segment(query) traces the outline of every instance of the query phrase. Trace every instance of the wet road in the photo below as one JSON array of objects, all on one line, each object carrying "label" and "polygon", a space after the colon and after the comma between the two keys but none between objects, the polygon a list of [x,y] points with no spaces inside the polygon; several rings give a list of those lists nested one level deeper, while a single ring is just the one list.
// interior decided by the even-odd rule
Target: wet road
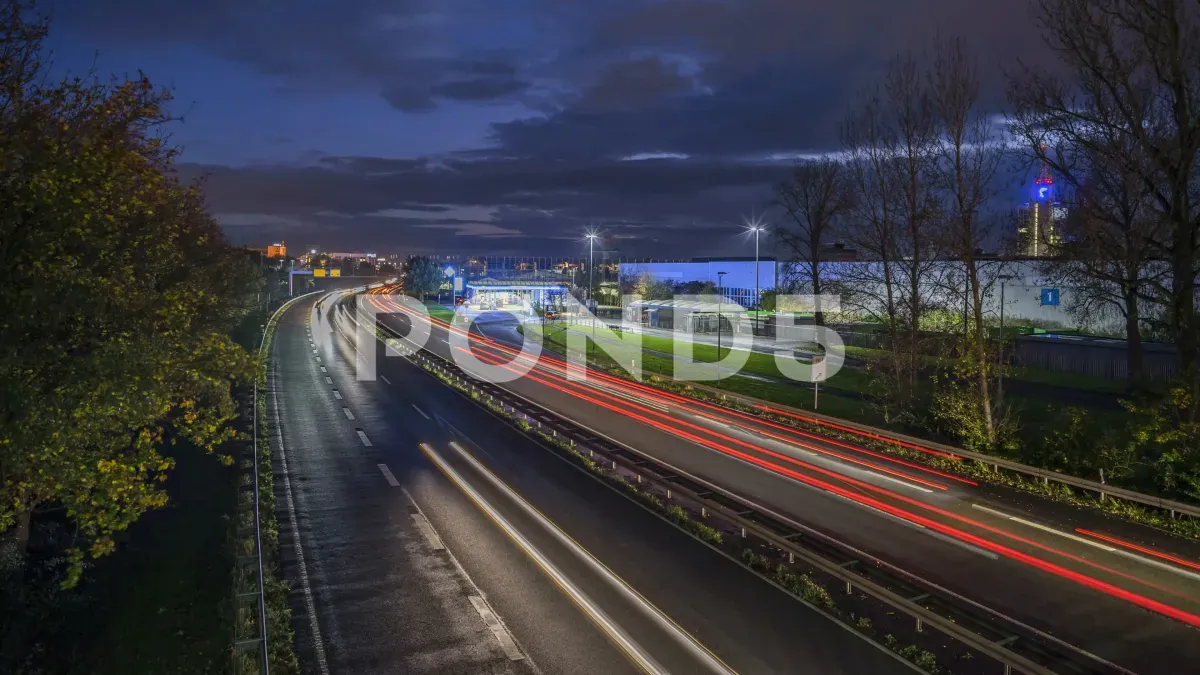
[{"label": "wet road", "polygon": [[529,440],[403,359],[381,359],[378,380],[356,380],[352,342],[327,331],[328,303],[319,313],[306,298],[283,315],[273,346],[269,404],[280,424],[274,442],[277,498],[287,575],[293,582],[293,621],[306,673],[469,673],[778,672],[863,673],[912,672],[907,665],[773,587]]}]

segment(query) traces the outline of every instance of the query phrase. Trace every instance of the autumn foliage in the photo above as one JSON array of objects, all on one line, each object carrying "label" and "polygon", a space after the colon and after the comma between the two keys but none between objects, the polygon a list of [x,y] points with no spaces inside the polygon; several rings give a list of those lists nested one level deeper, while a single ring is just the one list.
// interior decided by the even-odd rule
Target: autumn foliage
[{"label": "autumn foliage", "polygon": [[83,560],[112,551],[113,537],[150,509],[163,506],[167,497],[161,488],[174,463],[159,452],[163,445],[181,439],[212,452],[233,435],[229,422],[236,414],[231,387],[254,376],[252,357],[227,336],[245,313],[259,276],[246,257],[229,246],[205,208],[199,188],[183,184],[172,170],[173,151],[159,132],[168,121],[167,96],[144,78],[106,83],[88,77],[48,82],[42,44],[47,24],[30,20],[30,9],[8,4],[0,10],[0,383],[0,538],[24,552],[31,520],[42,508],[64,512],[77,531],[67,585],[75,583]]}]

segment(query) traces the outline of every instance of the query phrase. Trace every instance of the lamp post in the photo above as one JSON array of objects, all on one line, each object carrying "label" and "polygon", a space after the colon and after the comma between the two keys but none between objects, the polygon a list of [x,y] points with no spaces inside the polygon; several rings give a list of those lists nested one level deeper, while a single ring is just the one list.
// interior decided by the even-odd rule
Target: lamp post
[{"label": "lamp post", "polygon": [[595,305],[593,297],[594,281],[594,244],[598,237],[598,234],[594,232],[588,232],[585,236],[589,243],[589,262],[588,273],[589,283],[587,295],[591,317],[592,329],[592,342],[595,342],[595,318],[594,313],[595,309]]},{"label": "lamp post", "polygon": [[717,347],[718,347],[715,364],[717,373],[717,378],[719,381],[719,363],[721,359],[721,336],[722,332],[721,321],[722,316],[721,312],[723,297],[723,278],[727,273],[723,271],[717,272],[718,278],[718,289],[717,336]]},{"label": "lamp post", "polygon": [[[764,227],[760,225],[755,218],[746,223],[747,231],[754,234],[755,248],[755,293],[752,308],[757,311],[761,311],[760,269],[760,234],[764,231]],[[757,335],[758,319],[757,314],[753,324]]]},{"label": "lamp post", "polygon": [[1002,395],[1003,381],[1004,340],[1005,342],[1004,331],[1005,285],[1007,281],[1011,281],[1015,278],[1010,275],[998,275],[1001,291],[1000,297],[999,326],[999,354],[997,380],[997,399]]}]

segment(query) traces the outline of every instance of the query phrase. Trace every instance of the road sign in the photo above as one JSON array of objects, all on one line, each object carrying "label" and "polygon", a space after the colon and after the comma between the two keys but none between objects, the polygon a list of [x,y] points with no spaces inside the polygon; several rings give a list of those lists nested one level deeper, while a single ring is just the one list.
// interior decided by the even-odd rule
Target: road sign
[{"label": "road sign", "polygon": [[341,273],[341,269],[339,268],[334,268],[330,270],[330,276],[333,277],[340,277]]},{"label": "road sign", "polygon": [[313,270],[313,277],[326,277],[326,270],[323,268],[317,268]]},{"label": "road sign", "polygon": [[455,276],[453,286],[455,292],[462,292],[464,287],[464,280],[462,276]]},{"label": "road sign", "polygon": [[1044,306],[1058,306],[1060,299],[1060,288],[1042,288],[1040,295],[1040,304]]},{"label": "road sign", "polygon": [[827,363],[824,355],[815,355],[812,360],[812,377],[814,381],[824,381],[827,377]]}]

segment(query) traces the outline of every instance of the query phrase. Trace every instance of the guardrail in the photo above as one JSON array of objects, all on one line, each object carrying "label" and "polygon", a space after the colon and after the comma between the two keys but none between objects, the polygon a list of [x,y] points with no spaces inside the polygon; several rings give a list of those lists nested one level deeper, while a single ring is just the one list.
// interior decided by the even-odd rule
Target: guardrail
[{"label": "guardrail", "polygon": [[[1004,674],[1019,672],[1034,675],[1058,673],[1130,673],[1124,669],[1077,648],[1064,641],[908,573],[836,539],[754,505],[738,495],[586,427],[502,387],[473,378],[455,364],[428,351],[407,349],[405,355],[427,370],[445,376],[465,390],[479,395],[481,404],[489,401],[539,429],[551,429],[547,437],[569,439],[574,449],[636,478],[637,484],[656,484],[668,501],[696,504],[702,518],[722,520],[743,537],[756,537],[787,557],[789,563],[800,561],[844,584],[848,595],[855,590],[909,617],[917,634],[929,627],[1002,666]],[[391,343],[402,344],[403,336],[380,321],[377,336]],[[358,315],[357,320],[372,320],[365,315]]]}]

